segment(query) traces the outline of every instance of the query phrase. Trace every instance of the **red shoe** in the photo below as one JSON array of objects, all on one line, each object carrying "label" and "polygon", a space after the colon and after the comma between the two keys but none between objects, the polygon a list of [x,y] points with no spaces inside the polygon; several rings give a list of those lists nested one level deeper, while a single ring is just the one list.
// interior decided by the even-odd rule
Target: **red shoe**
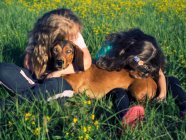
[{"label": "red shoe", "polygon": [[137,122],[142,121],[144,119],[145,111],[143,106],[137,105],[135,106],[129,108],[129,109],[125,115],[122,119],[122,124],[124,127],[125,129],[127,126],[131,126],[129,127],[133,128],[135,127]]}]

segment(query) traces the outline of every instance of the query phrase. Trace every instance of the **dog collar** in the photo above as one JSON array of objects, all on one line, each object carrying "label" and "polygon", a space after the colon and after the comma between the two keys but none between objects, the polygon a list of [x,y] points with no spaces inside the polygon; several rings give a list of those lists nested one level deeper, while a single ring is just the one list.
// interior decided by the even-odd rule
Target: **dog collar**
[{"label": "dog collar", "polygon": [[144,63],[145,62],[141,60],[138,56],[134,56],[134,61],[138,63],[138,65],[143,65]]}]

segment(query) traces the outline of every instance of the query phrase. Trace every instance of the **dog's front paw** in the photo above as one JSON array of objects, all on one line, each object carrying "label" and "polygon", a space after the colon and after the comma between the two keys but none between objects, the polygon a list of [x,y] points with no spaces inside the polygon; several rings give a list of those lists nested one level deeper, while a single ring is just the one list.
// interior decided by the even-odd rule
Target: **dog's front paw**
[{"label": "dog's front paw", "polygon": [[74,91],[70,90],[66,90],[62,93],[63,95],[63,97],[72,97],[74,93]]},{"label": "dog's front paw", "polygon": [[48,98],[47,101],[55,100],[59,98],[65,97],[69,97],[69,98],[73,96],[74,92],[75,91],[70,90],[66,90],[64,91],[61,93],[60,93]]}]

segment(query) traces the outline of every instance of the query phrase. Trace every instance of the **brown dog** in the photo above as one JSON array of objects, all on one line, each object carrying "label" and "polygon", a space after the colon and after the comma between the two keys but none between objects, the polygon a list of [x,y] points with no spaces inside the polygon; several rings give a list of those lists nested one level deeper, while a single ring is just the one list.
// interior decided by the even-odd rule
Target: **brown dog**
[{"label": "brown dog", "polygon": [[[123,69],[119,71],[109,71],[111,72],[96,67],[96,65],[92,64],[92,66],[86,71],[82,71],[74,74],[64,75],[62,76],[72,87],[75,93],[80,93],[86,90],[85,94],[91,98],[100,98],[107,94],[110,91],[115,88],[121,88],[128,89],[129,91],[136,100],[141,102],[142,101],[147,97],[148,99],[152,99],[155,95],[157,87],[157,86],[154,80],[150,77],[145,78],[141,79],[137,79],[133,77],[131,77],[129,72],[127,69]],[[54,63],[54,68],[58,70],[63,69],[65,69],[69,64],[73,64],[76,70],[78,67],[81,71],[83,68],[83,54],[81,50],[75,45],[71,42],[67,41],[56,41],[56,42],[53,47],[51,52]]]}]

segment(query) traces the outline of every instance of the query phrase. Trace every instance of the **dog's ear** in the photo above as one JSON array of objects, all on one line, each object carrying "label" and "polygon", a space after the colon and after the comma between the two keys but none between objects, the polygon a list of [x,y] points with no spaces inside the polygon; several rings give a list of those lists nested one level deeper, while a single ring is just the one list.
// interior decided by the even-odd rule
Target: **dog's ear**
[{"label": "dog's ear", "polygon": [[77,45],[73,44],[72,43],[74,50],[74,51],[73,65],[75,72],[82,71],[84,71],[84,63],[83,56],[84,58],[83,54],[84,55],[82,51]]},{"label": "dog's ear", "polygon": [[45,47],[41,46],[35,46],[34,50],[31,56],[32,65],[33,71],[37,79],[42,79],[43,74],[46,72],[48,60],[49,59],[48,56],[47,52]]}]

